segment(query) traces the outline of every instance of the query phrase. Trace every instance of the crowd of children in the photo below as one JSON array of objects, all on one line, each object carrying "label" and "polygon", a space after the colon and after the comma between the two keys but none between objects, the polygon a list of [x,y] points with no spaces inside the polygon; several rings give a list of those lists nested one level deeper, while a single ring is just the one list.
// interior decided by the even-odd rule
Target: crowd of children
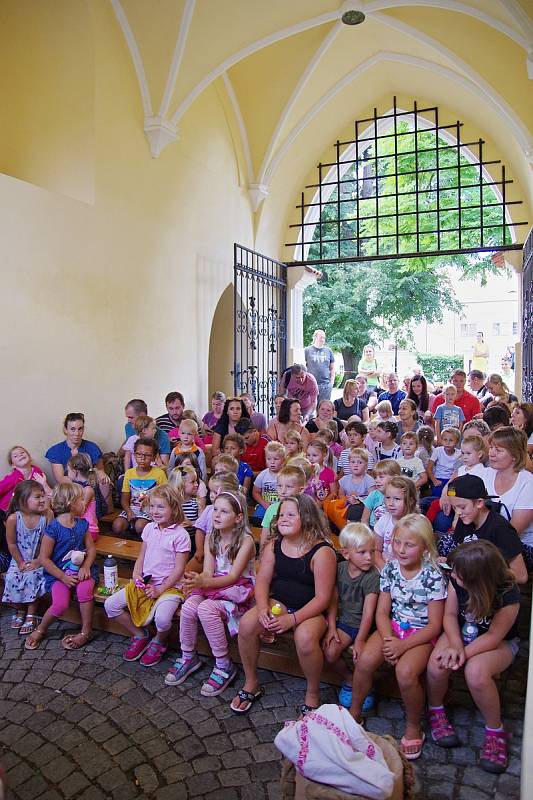
[{"label": "crowd of children", "polygon": [[[487,725],[480,766],[492,772],[505,771],[508,755],[494,676],[511,664],[518,648],[516,625],[520,596],[517,584],[526,582],[533,555],[533,476],[528,470],[533,406],[523,402],[509,417],[512,427],[491,431],[482,419],[466,420],[454,386],[449,386],[435,412],[434,425],[420,425],[414,400],[401,400],[396,418],[389,398],[377,403],[374,420],[331,418],[336,406],[324,400],[317,420],[302,426],[296,400],[282,399],[271,423],[255,418],[251,397],[226,399],[217,391],[204,428],[176,391],[167,396],[167,414],[153,420],[142,400],[132,400],[126,407],[126,439],[120,454],[124,470],[117,483],[121,509],[112,524],[114,533],[139,537],[142,546],[130,581],[107,598],[104,611],[132,634],[123,657],[149,668],[164,659],[172,622],[178,608],[180,655],[167,672],[165,684],[178,687],[202,666],[197,654],[198,629],[201,624],[214,658],[213,670],[200,691],[203,696],[219,696],[238,674],[229,654],[228,636],[236,636],[246,681],[230,705],[235,714],[246,714],[262,694],[257,669],[261,644],[292,630],[298,659],[307,683],[302,715],[318,707],[320,678],[326,661],[342,680],[339,700],[359,722],[374,706],[373,681],[383,661],[393,667],[405,706],[406,724],[400,746],[408,760],[420,757],[425,739],[422,722],[427,691],[429,732],[433,743],[448,748],[460,743],[443,707],[450,674],[464,667],[466,683]],[[92,636],[93,594],[97,577],[95,541],[99,534],[98,501],[103,486],[101,452],[83,439],[83,415],[70,414],[65,421],[67,457],[52,462],[57,483],[53,491],[25,448],[13,446],[7,458],[13,469],[0,484],[0,509],[5,513],[7,552],[3,600],[14,607],[12,627],[25,637],[26,649],[38,649],[52,622],[63,614],[74,594],[80,606],[81,630],[62,639],[65,649],[81,648]],[[38,615],[39,600],[48,593],[52,600],[42,619]],[[249,520],[262,530],[256,546]]]}]

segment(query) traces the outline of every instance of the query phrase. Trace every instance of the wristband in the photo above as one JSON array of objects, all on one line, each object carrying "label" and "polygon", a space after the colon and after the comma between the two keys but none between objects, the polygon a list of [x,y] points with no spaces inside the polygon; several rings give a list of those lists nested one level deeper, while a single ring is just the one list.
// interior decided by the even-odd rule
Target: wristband
[{"label": "wristband", "polygon": [[297,622],[295,612],[291,612],[294,620],[294,628],[296,628],[298,623]]}]

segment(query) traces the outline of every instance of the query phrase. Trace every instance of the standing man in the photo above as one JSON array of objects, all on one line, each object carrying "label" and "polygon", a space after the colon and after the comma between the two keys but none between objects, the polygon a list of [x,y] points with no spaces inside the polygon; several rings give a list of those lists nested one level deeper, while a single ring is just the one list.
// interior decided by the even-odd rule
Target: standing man
[{"label": "standing man", "polygon": [[392,406],[394,416],[397,416],[401,401],[407,397],[406,392],[400,389],[399,388],[399,383],[397,373],[392,372],[385,375],[385,382],[387,387],[387,391],[383,392],[379,395],[379,400],[389,400]]},{"label": "standing man", "polygon": [[322,330],[315,330],[313,336],[313,344],[305,348],[305,359],[307,371],[315,378],[319,389],[318,403],[325,399],[329,400],[330,398],[335,375],[335,365],[333,352],[329,347],[325,346],[326,338],[326,333]]},{"label": "standing man", "polygon": [[[465,422],[469,422],[477,415],[481,414],[481,406],[477,397],[469,392],[465,390],[466,378],[467,377],[465,371],[461,369],[457,369],[452,372],[450,379],[451,383],[456,387],[458,393],[453,403],[462,409],[465,417]],[[444,392],[436,397],[431,410],[433,414],[438,407],[445,401]]]},{"label": "standing man", "polygon": [[317,405],[317,400],[319,392],[317,382],[313,375],[309,374],[306,370],[305,366],[298,364],[294,364],[284,376],[279,387],[280,391],[284,392],[286,397],[297,400],[300,404],[302,418],[305,423],[313,414]]}]

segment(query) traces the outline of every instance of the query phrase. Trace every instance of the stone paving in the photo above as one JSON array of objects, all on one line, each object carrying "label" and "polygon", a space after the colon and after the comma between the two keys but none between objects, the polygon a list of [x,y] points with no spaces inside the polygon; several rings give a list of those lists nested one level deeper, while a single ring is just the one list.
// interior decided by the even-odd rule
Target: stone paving
[{"label": "stone paving", "polygon": [[[202,698],[198,688],[208,674],[208,664],[182,687],[166,687],[162,680],[169,661],[149,670],[122,661],[123,637],[101,633],[80,652],[64,652],[60,640],[68,624],[55,625],[40,649],[31,653],[23,649],[23,639],[9,629],[9,609],[0,609],[0,760],[9,781],[8,798],[55,800],[75,798],[85,800],[152,798],[156,800],[276,800],[280,797],[279,780],[280,757],[272,741],[285,720],[294,718],[296,708],[303,698],[303,680],[263,671],[260,676],[267,693],[246,717],[232,714],[227,703],[235,693],[233,688],[218,698]],[[514,734],[510,743],[511,759],[507,773],[495,777],[475,767],[484,729],[460,678],[451,692],[451,714],[464,745],[447,751],[426,743],[423,756],[417,763],[417,800],[512,800],[519,797],[520,756],[527,667],[527,645],[523,647],[514,667],[502,680],[505,727]],[[368,730],[400,736],[403,724],[403,713],[400,701],[386,698],[378,703],[377,715],[368,718]],[[323,686],[323,702],[335,702],[333,687]],[[235,686],[243,685],[241,676]]]}]

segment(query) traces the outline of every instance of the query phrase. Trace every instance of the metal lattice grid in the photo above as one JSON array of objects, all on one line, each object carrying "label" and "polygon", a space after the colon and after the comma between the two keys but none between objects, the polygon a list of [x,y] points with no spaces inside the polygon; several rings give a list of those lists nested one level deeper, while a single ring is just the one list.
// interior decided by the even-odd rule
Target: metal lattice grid
[{"label": "metal lattice grid", "polygon": [[274,399],[277,392],[278,378],[286,367],[287,289],[287,266],[282,263],[235,243],[234,248],[234,363],[233,374],[235,395],[250,393],[255,398],[258,410],[269,417],[274,415]]},{"label": "metal lattice grid", "polygon": [[[395,97],[392,111],[379,117],[375,108],[372,117],[355,121],[354,140],[335,142],[336,161],[318,164],[318,181],[305,187],[313,192],[313,199],[307,203],[305,191],[298,206],[300,222],[289,227],[300,229],[299,241],[286,244],[297,249],[301,258],[294,264],[341,263],[356,261],[521,249],[522,245],[512,241],[511,229],[528,223],[508,221],[508,208],[523,201],[508,198],[511,183],[500,160],[487,160],[484,155],[484,139],[461,142],[462,123],[441,124],[438,107],[419,108],[415,101],[411,111],[398,110]],[[488,166],[494,175],[497,167],[501,177],[493,179],[487,170]]]},{"label": "metal lattice grid", "polygon": [[523,275],[522,285],[523,289],[522,345],[522,369],[523,377],[522,381],[523,399],[529,402],[533,402],[533,228],[529,233],[524,246]]}]

